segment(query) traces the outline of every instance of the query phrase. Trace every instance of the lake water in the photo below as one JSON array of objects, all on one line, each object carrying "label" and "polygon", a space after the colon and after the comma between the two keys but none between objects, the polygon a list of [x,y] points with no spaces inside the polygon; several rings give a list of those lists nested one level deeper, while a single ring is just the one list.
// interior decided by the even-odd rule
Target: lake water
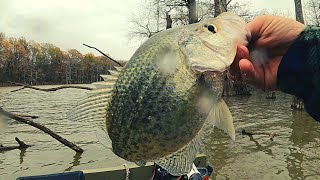
[{"label": "lake water", "polygon": [[[265,93],[259,92],[250,97],[231,97],[225,99],[233,115],[237,133],[235,142],[220,131],[215,131],[205,149],[205,153],[208,155],[210,163],[214,166],[215,172],[212,179],[320,179],[320,125],[304,112],[290,111],[290,104],[292,97],[281,93],[277,93],[277,99],[273,100],[265,99]],[[15,87],[0,88],[0,106],[9,111],[24,114],[36,115],[41,117],[33,121],[43,124],[60,135],[84,149],[84,153],[79,155],[48,135],[30,126],[12,121],[5,130],[0,130],[0,144],[7,146],[16,144],[14,138],[16,137],[28,144],[34,145],[24,150],[14,150],[0,153],[0,179],[9,180],[21,176],[45,174],[86,169],[101,168],[123,164],[125,161],[119,158],[99,144],[96,138],[94,127],[90,124],[78,123],[67,120],[66,114],[77,102],[85,96],[86,90],[70,89],[61,90],[54,92],[44,92],[27,89],[12,93],[11,90],[18,89]],[[251,137],[240,134],[242,129],[258,134]],[[272,142],[265,134],[273,133],[277,135]],[[53,86],[42,86],[45,88]]]}]

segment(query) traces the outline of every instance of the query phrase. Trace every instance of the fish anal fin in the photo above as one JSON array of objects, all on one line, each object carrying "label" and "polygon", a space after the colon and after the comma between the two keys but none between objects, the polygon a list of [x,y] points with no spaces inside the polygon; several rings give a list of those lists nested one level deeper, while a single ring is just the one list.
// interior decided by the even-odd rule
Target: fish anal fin
[{"label": "fish anal fin", "polygon": [[112,141],[109,136],[107,132],[101,129],[97,129],[96,132],[96,136],[98,140],[102,145],[111,150],[112,150]]},{"label": "fish anal fin", "polygon": [[219,99],[212,109],[211,110],[207,118],[207,121],[208,123],[213,125],[222,130],[226,133],[234,140],[235,140],[235,128],[233,124],[233,118],[231,113],[229,109],[223,99]]},{"label": "fish anal fin", "polygon": [[183,148],[167,156],[157,160],[154,162],[166,170],[171,174],[175,176],[178,176],[186,174],[190,172],[192,168],[193,162],[196,157],[196,154],[201,150],[202,146],[206,141],[210,135],[213,130],[213,125],[219,127],[217,128],[224,130],[234,141],[235,137],[235,129],[233,125],[233,119],[231,114],[225,102],[220,98],[214,105],[211,110],[203,126],[195,137],[190,143]]},{"label": "fish anal fin", "polygon": [[179,176],[184,175],[190,172],[193,166],[193,162],[196,158],[196,154],[200,151],[201,144],[201,136],[203,132],[198,132],[201,133],[197,135],[188,145],[174,153],[162,158],[155,160],[155,163],[160,166],[174,176]]}]

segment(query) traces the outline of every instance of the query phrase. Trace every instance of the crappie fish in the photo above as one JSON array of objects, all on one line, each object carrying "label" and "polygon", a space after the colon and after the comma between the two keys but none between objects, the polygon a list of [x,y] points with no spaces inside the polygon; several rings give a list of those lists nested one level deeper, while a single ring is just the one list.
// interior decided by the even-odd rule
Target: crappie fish
[{"label": "crappie fish", "polygon": [[174,28],[160,32],[150,38],[138,48],[127,64],[123,67],[117,67],[117,71],[110,71],[111,75],[103,76],[104,81],[95,83],[97,89],[89,92],[88,98],[80,102],[68,115],[69,119],[93,123],[105,131],[97,136],[99,140],[121,158],[141,165],[148,161],[154,161],[173,175],[181,175],[189,172],[198,151],[215,126],[223,130],[235,140],[235,130],[231,114],[226,104],[221,98],[224,74],[234,59],[236,53],[237,45],[246,43],[248,32],[244,22],[239,16],[229,13],[224,13],[216,18],[189,25]]}]

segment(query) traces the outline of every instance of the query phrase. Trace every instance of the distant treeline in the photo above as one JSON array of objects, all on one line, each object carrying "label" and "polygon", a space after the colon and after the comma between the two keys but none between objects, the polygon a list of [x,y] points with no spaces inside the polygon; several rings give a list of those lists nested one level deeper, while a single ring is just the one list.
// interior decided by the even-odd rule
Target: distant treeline
[{"label": "distant treeline", "polygon": [[[108,74],[108,70],[113,68],[114,64],[109,58],[102,56],[95,56],[90,53],[84,55],[75,49],[64,51],[52,44],[46,43],[39,43],[32,41],[28,41],[23,37],[17,38],[6,38],[5,34],[0,32],[0,85],[6,85],[8,81],[28,84],[32,85],[47,84],[65,84],[88,83],[94,82],[100,80],[100,74]],[[119,62],[123,64],[126,62]]]}]

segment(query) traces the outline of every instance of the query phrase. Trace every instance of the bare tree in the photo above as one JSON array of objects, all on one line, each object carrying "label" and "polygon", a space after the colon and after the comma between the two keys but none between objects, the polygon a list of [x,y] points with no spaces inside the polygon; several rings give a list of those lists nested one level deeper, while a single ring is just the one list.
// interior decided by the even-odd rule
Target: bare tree
[{"label": "bare tree", "polygon": [[232,0],[229,0],[227,3],[227,0],[214,0],[214,17],[216,17],[220,14],[224,12],[227,12],[228,6]]},{"label": "bare tree", "polygon": [[168,29],[172,28],[172,19],[170,15],[169,14],[168,12],[166,15],[166,23],[167,21],[166,25],[166,29]]},{"label": "bare tree", "polygon": [[[301,0],[294,0],[295,6],[295,8],[296,20],[304,24],[304,20],[303,16],[302,5]],[[304,109],[304,105],[302,100],[297,98],[296,96],[293,96],[293,102],[292,100],[291,108],[296,110],[300,110]]]},{"label": "bare tree", "polygon": [[[134,15],[130,22],[133,26],[133,27],[129,34],[130,38],[136,37],[141,38],[145,38],[145,37],[149,38],[153,35],[159,32],[161,30],[155,30],[157,29],[154,25],[152,21],[152,20],[149,15],[147,17],[135,16]],[[140,20],[143,19],[145,20]]]},{"label": "bare tree", "polygon": [[[214,11],[214,3],[210,0],[160,0],[151,0],[144,4],[143,10],[138,12],[131,17],[130,24],[134,27],[130,28],[133,30],[129,34],[129,38],[149,38],[154,34],[163,30],[170,28],[174,26],[183,25],[194,23],[199,21],[213,17]],[[231,1],[223,0],[223,1],[227,7]]]},{"label": "bare tree", "polygon": [[[169,5],[167,1],[161,0],[151,0],[153,1],[149,1],[145,4],[143,6],[140,10],[134,13],[129,21],[132,27],[128,34],[128,35],[130,39],[135,38],[141,39],[144,40],[145,38],[149,38],[155,34],[165,29],[171,28],[173,23],[173,20],[171,14],[170,16],[170,12],[174,9],[173,5]],[[185,7],[185,4],[180,5]]]},{"label": "bare tree", "polygon": [[244,0],[240,2],[234,1],[229,0],[229,1],[225,2],[227,3],[226,8],[227,6],[227,11],[234,13],[238,15],[244,19],[247,22],[251,21],[252,19],[256,17],[259,13],[254,11],[251,9],[250,8],[252,2],[249,0]]},{"label": "bare tree", "polygon": [[190,24],[198,22],[197,11],[196,5],[196,1],[194,0],[187,0],[186,4],[188,9],[189,14],[188,12],[189,25]]},{"label": "bare tree", "polygon": [[311,25],[320,26],[320,1],[318,0],[308,0],[305,7],[306,7],[305,10],[307,20],[307,24]]},{"label": "bare tree", "polygon": [[249,8],[250,1],[244,1],[240,3],[235,1],[229,0],[214,0],[214,2],[210,0],[150,0],[144,4],[142,9],[135,13],[130,20],[130,24],[132,25],[131,31],[129,33],[129,38],[138,38],[143,39],[151,37],[154,34],[166,29],[170,28],[174,26],[190,24],[193,23],[216,16],[221,13],[229,10],[238,14],[241,16],[250,16]]},{"label": "bare tree", "polygon": [[304,19],[303,15],[302,6],[301,0],[294,0],[295,6],[295,8],[296,20],[304,24]]}]

